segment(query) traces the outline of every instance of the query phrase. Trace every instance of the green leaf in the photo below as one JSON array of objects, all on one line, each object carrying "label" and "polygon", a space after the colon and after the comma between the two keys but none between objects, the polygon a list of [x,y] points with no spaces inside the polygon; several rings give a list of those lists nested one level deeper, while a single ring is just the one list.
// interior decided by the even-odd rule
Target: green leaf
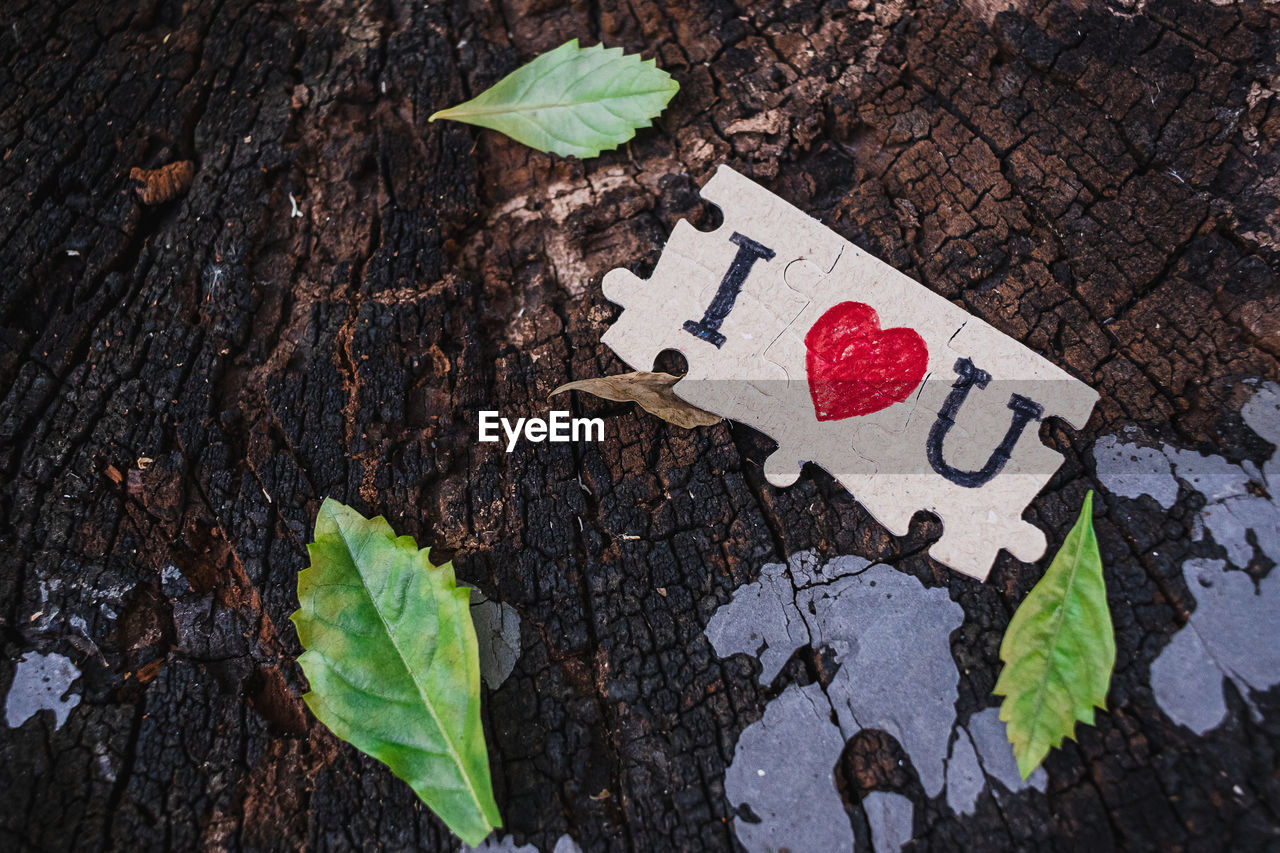
[{"label": "green leaf", "polygon": [[317,718],[340,738],[389,766],[465,843],[476,846],[501,822],[493,796],[480,713],[480,676],[477,643],[469,609],[469,588],[457,588],[451,563],[435,567],[410,536],[397,537],[383,517],[369,520],[333,499],[325,499],[316,519],[315,541],[307,546],[312,564],[298,578],[299,609],[291,617],[305,652],[299,660],[312,690],[303,697]]},{"label": "green leaf", "polygon": [[638,55],[624,56],[621,48],[604,49],[600,44],[583,50],[574,39],[518,68],[471,101],[434,113],[429,120],[450,119],[497,130],[532,148],[565,156],[594,157],[604,150],[611,150],[632,138],[637,128],[651,126],[651,119],[661,113],[680,86],[668,73],[657,68],[654,60],[642,61]]},{"label": "green leaf", "polygon": [[1021,775],[1025,779],[1065,737],[1073,737],[1077,720],[1092,726],[1095,706],[1103,708],[1115,660],[1115,644],[1098,547],[1091,520],[1093,491],[1088,492],[1079,517],[1047,571],[1015,613],[1001,643],[1000,656],[1005,665],[993,692],[1004,697],[999,718],[1004,719]]}]

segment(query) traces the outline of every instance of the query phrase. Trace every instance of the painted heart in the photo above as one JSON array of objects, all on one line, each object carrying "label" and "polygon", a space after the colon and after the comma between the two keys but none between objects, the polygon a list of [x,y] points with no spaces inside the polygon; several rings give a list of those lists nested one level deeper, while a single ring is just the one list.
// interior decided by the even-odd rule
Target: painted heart
[{"label": "painted heart", "polygon": [[916,331],[903,327],[881,329],[877,312],[870,305],[849,301],[834,305],[813,325],[805,336],[807,376],[816,416],[819,421],[837,420],[874,413],[906,399],[923,380],[928,361],[928,350],[924,341]]}]

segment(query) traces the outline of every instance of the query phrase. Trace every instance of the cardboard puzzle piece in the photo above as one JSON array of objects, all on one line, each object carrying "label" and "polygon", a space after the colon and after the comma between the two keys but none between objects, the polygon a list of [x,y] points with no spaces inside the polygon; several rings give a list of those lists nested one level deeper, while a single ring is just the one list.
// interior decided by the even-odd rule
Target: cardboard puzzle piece
[{"label": "cardboard puzzle piece", "polygon": [[945,531],[929,552],[939,562],[983,580],[1001,547],[1023,561],[1036,561],[1045,551],[1045,535],[1020,515],[1061,464],[1061,455],[1041,444],[1037,430],[1043,418],[1057,416],[1082,429],[1097,399],[1097,393],[1029,349],[840,237],[822,224],[728,167],[721,166],[701,193],[724,212],[723,226],[705,233],[682,221],[677,224],[649,280],[642,280],[623,268],[610,271],[603,280],[604,296],[625,309],[602,338],[633,370],[651,370],[659,353],[671,348],[685,355],[689,372],[673,389],[686,402],[760,430],[779,444],[763,465],[766,477],[775,487],[794,484],[805,461],[826,469],[896,536],[905,534],[916,511],[932,512],[942,520]]}]

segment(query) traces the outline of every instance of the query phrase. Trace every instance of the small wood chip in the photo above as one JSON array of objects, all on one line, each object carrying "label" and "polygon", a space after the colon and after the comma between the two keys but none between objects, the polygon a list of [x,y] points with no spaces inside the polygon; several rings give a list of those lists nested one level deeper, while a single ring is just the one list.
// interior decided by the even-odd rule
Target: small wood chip
[{"label": "small wood chip", "polygon": [[130,179],[141,184],[135,188],[140,201],[147,205],[160,205],[185,193],[191,185],[195,171],[195,163],[189,160],[183,160],[174,162],[160,168],[146,170],[136,167],[130,170]]},{"label": "small wood chip", "polygon": [[165,664],[165,659],[158,659],[150,662],[139,669],[136,674],[136,677],[139,682],[144,684],[149,682],[157,676]]}]

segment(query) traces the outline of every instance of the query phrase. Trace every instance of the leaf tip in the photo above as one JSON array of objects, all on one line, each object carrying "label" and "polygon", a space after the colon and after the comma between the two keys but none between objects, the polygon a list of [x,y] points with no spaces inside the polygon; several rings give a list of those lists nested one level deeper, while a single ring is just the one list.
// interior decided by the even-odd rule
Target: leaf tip
[{"label": "leaf tip", "polygon": [[340,502],[331,497],[325,497],[317,513],[314,528],[313,540],[318,540],[323,536],[338,531],[342,513],[350,510]]}]

